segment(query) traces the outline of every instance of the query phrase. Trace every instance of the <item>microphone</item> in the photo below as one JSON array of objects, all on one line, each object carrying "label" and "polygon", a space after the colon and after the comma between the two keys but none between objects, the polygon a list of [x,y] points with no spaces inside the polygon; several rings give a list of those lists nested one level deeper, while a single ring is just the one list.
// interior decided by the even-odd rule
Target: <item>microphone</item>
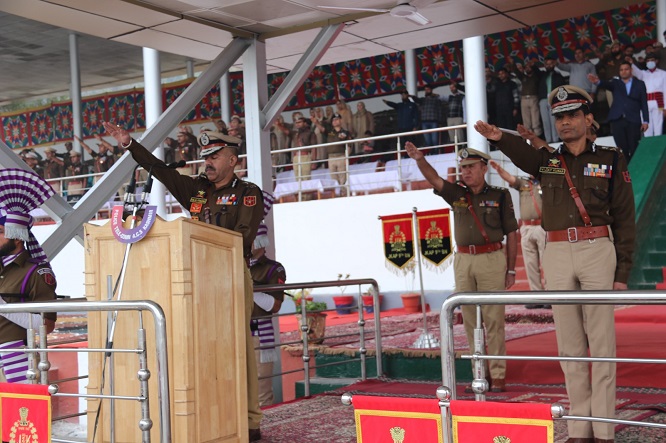
[{"label": "microphone", "polygon": [[136,172],[139,165],[136,165],[132,171],[131,177],[126,189],[124,197],[124,203],[126,204],[135,202],[136,180]]},{"label": "microphone", "polygon": [[[161,166],[160,164],[152,165],[149,170],[147,179],[143,189],[141,201],[142,200],[143,203],[147,203],[147,198],[150,194],[152,189],[153,181],[153,175],[152,171],[154,166]],[[169,169],[175,169],[186,166],[186,161],[180,159],[180,161],[166,164],[162,167]]]}]

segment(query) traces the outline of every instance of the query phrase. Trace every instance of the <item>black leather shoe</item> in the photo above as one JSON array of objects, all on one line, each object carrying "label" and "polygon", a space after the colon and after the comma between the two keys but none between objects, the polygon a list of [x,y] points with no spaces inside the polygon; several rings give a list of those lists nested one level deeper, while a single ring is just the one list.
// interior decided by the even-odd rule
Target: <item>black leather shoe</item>
[{"label": "black leather shoe", "polygon": [[249,429],[249,441],[252,442],[261,440],[261,434],[260,429]]},{"label": "black leather shoe", "polygon": [[525,305],[525,308],[528,309],[539,309],[543,307],[543,305]]},{"label": "black leather shoe", "polygon": [[596,439],[592,438],[570,438],[565,442],[568,443],[594,443]]}]

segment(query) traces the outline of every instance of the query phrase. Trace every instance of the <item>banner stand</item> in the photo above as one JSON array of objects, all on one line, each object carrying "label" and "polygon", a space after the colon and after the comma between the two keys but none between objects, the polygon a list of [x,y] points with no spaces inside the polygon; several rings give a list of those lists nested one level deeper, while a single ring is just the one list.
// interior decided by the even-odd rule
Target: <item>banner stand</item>
[{"label": "banner stand", "polygon": [[[423,331],[417,340],[414,342],[413,347],[419,349],[425,349],[440,348],[440,342],[433,334],[428,331],[427,318],[427,309],[425,301],[424,286],[423,281],[422,260],[417,259],[420,289],[422,314],[423,316]],[[415,256],[420,259],[421,255],[421,249],[417,217],[417,208],[413,206],[412,213],[412,222],[413,238],[418,241],[414,241],[415,247]]]}]

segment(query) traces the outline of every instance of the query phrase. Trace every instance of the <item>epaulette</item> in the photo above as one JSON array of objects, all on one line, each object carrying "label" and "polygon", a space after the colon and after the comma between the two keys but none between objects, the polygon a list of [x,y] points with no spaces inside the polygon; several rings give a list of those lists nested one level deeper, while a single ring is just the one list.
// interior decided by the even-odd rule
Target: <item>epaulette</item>
[{"label": "epaulette", "polygon": [[488,185],[488,188],[493,190],[502,191],[507,191],[507,188],[501,187],[490,185]]},{"label": "epaulette", "polygon": [[596,147],[597,147],[604,150],[612,151],[620,153],[622,152],[619,148],[615,147],[607,146],[596,145]]}]

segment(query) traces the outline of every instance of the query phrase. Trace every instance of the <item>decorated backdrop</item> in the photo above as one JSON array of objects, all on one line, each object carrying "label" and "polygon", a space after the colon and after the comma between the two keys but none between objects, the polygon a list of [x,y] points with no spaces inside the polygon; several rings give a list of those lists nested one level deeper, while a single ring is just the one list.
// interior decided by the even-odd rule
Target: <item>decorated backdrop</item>
[{"label": "decorated backdrop", "polygon": [[[631,43],[639,50],[656,39],[656,4],[652,1],[602,12],[485,36],[486,64],[493,70],[503,66],[509,61],[516,63],[531,59],[543,60],[546,56],[555,56],[561,59],[573,59],[574,48],[581,46],[592,59],[597,48],[603,48],[614,38],[625,44]],[[286,110],[329,105],[340,99],[351,100],[389,94],[404,86],[404,54],[399,52],[316,67],[289,102]],[[72,102],[53,103],[48,107],[7,114],[0,114],[0,134],[7,145],[15,149],[31,146],[47,145],[72,139]],[[89,138],[102,131],[101,121],[107,119],[122,124],[132,131],[145,130],[144,93],[140,88],[105,95],[85,98],[82,104],[84,137]],[[464,78],[462,67],[462,41],[456,41],[416,49],[418,84],[441,85]],[[186,123],[206,121],[220,116],[220,90],[217,84],[185,118]],[[230,73],[230,105],[233,113],[239,115],[245,114],[242,72]],[[163,86],[163,101],[166,109],[188,86],[190,82],[179,82]],[[283,72],[268,75],[269,95],[274,94],[288,74]]]}]

